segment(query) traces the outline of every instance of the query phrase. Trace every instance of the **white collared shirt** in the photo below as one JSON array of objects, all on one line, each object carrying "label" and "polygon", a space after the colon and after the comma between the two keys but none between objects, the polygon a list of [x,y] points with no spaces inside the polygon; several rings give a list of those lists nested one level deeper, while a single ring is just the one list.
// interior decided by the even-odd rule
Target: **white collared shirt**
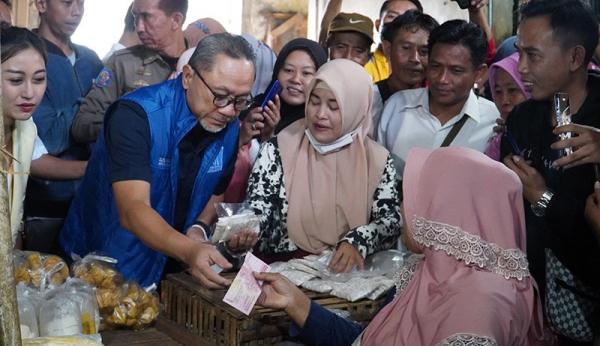
[{"label": "white collared shirt", "polygon": [[429,95],[427,87],[397,92],[386,102],[377,131],[377,141],[390,151],[394,159],[397,171],[402,178],[406,157],[409,150],[415,147],[431,149],[439,148],[455,123],[459,121],[465,113],[469,118],[449,146],[467,147],[483,152],[486,148],[489,140],[492,136],[495,121],[500,115],[494,103],[483,98],[479,98],[471,91],[468,99],[460,112],[443,125],[429,110]]}]

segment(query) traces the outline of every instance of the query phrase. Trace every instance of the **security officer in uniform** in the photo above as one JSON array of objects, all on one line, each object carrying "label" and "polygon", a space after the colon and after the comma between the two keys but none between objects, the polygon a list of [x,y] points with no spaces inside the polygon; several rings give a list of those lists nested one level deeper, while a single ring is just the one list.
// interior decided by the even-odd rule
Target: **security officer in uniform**
[{"label": "security officer in uniform", "polygon": [[102,128],[105,112],[111,104],[125,94],[141,87],[156,84],[167,80],[174,72],[180,55],[187,49],[187,45],[182,27],[186,16],[188,5],[188,0],[134,0],[132,10],[134,16],[137,33],[143,44],[118,51],[107,61],[105,66],[98,75],[91,90],[87,95],[74,120],[71,130],[74,139],[81,143],[91,143],[95,142]]}]

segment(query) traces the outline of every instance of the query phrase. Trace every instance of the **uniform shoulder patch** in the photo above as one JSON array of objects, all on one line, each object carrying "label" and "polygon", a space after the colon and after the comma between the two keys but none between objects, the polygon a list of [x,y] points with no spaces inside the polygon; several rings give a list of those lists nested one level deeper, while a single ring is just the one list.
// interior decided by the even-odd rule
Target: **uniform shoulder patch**
[{"label": "uniform shoulder patch", "polygon": [[107,86],[109,84],[113,77],[112,72],[109,68],[105,67],[99,72],[99,73],[94,82],[95,86],[99,88],[103,88]]}]

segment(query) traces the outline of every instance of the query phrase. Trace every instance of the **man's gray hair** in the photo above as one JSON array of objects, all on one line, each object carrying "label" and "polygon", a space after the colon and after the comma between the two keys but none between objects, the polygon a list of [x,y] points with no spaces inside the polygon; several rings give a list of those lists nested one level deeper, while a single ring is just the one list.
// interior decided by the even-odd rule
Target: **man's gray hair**
[{"label": "man's gray hair", "polygon": [[242,36],[234,35],[227,33],[219,33],[205,36],[198,44],[188,63],[199,71],[211,71],[214,66],[216,56],[221,54],[234,59],[242,59],[251,62],[256,70],[255,54],[252,48],[246,40]]}]

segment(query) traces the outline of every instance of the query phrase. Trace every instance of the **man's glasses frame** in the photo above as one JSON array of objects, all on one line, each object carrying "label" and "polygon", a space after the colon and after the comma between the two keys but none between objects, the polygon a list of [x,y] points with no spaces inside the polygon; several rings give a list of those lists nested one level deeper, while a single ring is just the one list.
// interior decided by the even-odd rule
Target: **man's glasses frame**
[{"label": "man's glasses frame", "polygon": [[216,107],[220,108],[224,108],[231,104],[233,104],[235,110],[239,112],[246,110],[252,106],[254,100],[252,95],[242,96],[236,97],[229,95],[222,95],[215,92],[204,79],[196,68],[190,64],[190,66],[194,72],[204,84],[213,95],[213,103]]}]

